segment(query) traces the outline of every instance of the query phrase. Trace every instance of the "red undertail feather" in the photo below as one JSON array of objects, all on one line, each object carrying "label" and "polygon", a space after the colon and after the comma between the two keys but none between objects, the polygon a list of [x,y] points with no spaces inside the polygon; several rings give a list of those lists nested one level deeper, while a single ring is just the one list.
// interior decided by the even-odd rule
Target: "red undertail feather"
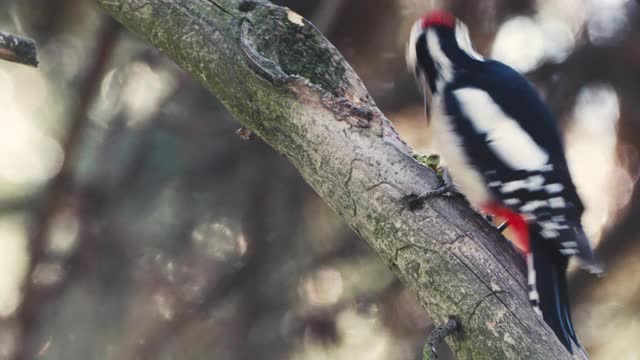
[{"label": "red undertail feather", "polygon": [[514,230],[516,236],[515,243],[525,254],[529,254],[531,250],[529,235],[529,227],[522,215],[508,208],[493,204],[483,206],[483,210],[497,217],[499,217],[509,222],[509,226]]}]

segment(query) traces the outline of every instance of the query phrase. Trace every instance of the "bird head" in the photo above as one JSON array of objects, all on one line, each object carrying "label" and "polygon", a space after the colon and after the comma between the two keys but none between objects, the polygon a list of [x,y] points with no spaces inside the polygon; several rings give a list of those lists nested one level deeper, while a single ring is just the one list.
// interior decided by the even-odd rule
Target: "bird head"
[{"label": "bird head", "polygon": [[442,10],[435,10],[427,13],[417,20],[412,27],[406,54],[409,71],[415,75],[419,88],[425,95],[427,109],[432,94],[438,91],[439,87],[451,81],[455,77],[455,72],[463,68],[470,66],[475,62],[482,60],[482,57],[473,50],[469,38],[467,27],[450,13]]}]

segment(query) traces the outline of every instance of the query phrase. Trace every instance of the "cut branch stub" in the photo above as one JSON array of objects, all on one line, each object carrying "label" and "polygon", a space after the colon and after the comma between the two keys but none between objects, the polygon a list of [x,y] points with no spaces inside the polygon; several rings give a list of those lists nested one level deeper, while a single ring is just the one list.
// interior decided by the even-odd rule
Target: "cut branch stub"
[{"label": "cut branch stub", "polygon": [[30,39],[10,34],[0,32],[0,59],[36,67],[38,64],[36,46],[35,42]]},{"label": "cut branch stub", "polygon": [[322,40],[317,29],[309,22],[286,8],[268,6],[267,11],[255,11],[251,13],[251,20],[245,19],[241,25],[242,43],[249,60],[257,64],[259,73],[265,70],[268,80],[293,80],[300,77],[306,79],[311,83],[319,86],[325,91],[336,97],[345,96],[346,93],[353,92],[354,87],[350,85],[346,73],[354,71],[347,67],[338,51],[329,43]]},{"label": "cut branch stub", "polygon": [[326,40],[319,30],[310,22],[288,9],[267,4],[256,4],[252,2],[255,6],[253,10],[262,8],[267,10],[249,12],[248,17],[241,20],[240,31],[240,45],[244,57],[251,69],[274,85],[282,85],[291,90],[301,99],[314,94],[319,96],[323,105],[335,113],[338,118],[357,128],[372,127],[371,120],[378,120],[375,126],[378,133],[406,153],[413,153],[407,144],[402,140],[388,120],[380,120],[381,114],[358,76],[334,46]]},{"label": "cut branch stub", "polygon": [[275,85],[284,85],[303,97],[309,90],[317,93],[321,98],[324,105],[353,126],[362,128],[369,127],[369,121],[375,117],[375,105],[354,72],[331,43],[325,41],[321,34],[312,24],[289,9],[270,6],[267,12],[241,20],[240,41],[243,54],[249,65],[255,72]]}]

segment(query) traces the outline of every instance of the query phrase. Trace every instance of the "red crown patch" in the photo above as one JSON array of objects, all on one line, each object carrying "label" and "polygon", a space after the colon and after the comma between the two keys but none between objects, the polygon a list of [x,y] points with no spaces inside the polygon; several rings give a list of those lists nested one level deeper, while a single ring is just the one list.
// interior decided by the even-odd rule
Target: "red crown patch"
[{"label": "red crown patch", "polygon": [[444,26],[454,28],[456,19],[452,14],[446,11],[442,10],[436,10],[430,12],[426,14],[422,17],[422,28],[425,29],[429,27],[436,26]]}]

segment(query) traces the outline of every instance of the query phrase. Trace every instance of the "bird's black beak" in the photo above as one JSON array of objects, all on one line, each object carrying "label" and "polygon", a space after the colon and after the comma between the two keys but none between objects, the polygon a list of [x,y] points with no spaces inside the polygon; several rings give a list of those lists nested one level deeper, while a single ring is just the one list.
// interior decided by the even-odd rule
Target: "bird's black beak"
[{"label": "bird's black beak", "polygon": [[427,81],[426,76],[425,74],[420,74],[419,78],[421,89],[423,93],[424,97],[425,114],[427,123],[431,122],[430,121],[431,113],[431,109],[432,93]]}]

